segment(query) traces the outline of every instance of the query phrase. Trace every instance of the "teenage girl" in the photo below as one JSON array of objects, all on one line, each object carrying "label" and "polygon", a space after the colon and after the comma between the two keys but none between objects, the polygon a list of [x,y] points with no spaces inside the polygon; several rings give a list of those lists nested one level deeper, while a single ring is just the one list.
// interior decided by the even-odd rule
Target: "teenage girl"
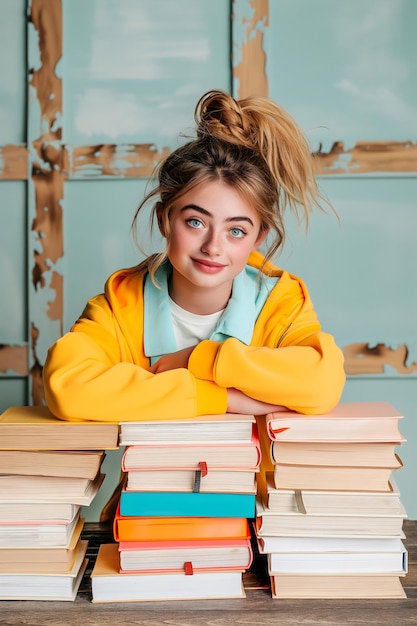
[{"label": "teenage girl", "polygon": [[[117,271],[106,281],[105,292],[91,299],[71,330],[50,347],[44,369],[45,400],[53,413],[65,420],[127,421],[193,418],[200,415],[233,412],[260,415],[282,407],[308,414],[324,413],[338,404],[344,385],[343,355],[332,336],[322,331],[307,290],[301,279],[273,265],[272,258],[284,244],[284,211],[286,206],[307,222],[313,206],[323,207],[323,200],[316,185],[309,148],[302,132],[286,111],[266,98],[235,99],[223,91],[211,91],[201,97],[195,109],[196,138],[172,152],[159,166],[157,186],[146,196],[134,215],[134,228],[140,211],[152,201],[153,216],[166,243],[164,251],[148,257],[136,267]],[[263,243],[264,255],[257,250]]]}]

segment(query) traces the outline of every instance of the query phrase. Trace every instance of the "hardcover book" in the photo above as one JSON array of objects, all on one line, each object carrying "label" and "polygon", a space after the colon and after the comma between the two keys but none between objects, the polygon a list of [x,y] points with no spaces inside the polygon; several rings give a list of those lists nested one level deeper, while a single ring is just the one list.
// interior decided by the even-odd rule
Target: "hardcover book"
[{"label": "hardcover book", "polygon": [[245,597],[242,581],[242,572],[235,570],[230,570],[213,572],[179,573],[152,574],[120,573],[118,548],[116,544],[102,544],[99,549],[98,556],[91,575],[92,603],[107,602],[115,602],[196,599],[241,598]]},{"label": "hardcover book", "polygon": [[99,471],[105,456],[105,451],[73,451],[49,450],[45,451],[37,450],[0,450],[0,474],[7,474],[32,476],[37,475],[41,476],[68,477],[94,479]]},{"label": "hardcover book", "polygon": [[402,540],[405,536],[403,532],[399,537],[348,536],[344,537],[334,536],[322,536],[318,537],[304,536],[261,536],[257,537],[257,545],[260,554],[279,553],[291,554],[292,553],[305,553],[311,555],[323,553],[337,554],[349,552],[373,553],[378,552],[397,552],[403,549],[403,545]]},{"label": "hardcover book", "polygon": [[74,601],[85,570],[88,562],[85,556],[88,542],[84,542],[81,549],[77,555],[72,568],[67,572],[48,574],[42,572],[36,573],[8,573],[0,574],[0,600],[41,600]]},{"label": "hardcover book", "polygon": [[182,469],[173,468],[169,469],[132,470],[127,473],[126,491],[162,491],[185,492],[196,491],[201,493],[205,492],[226,493],[239,493],[256,494],[255,472],[251,470],[240,470],[208,468],[204,463],[194,468]]},{"label": "hardcover book", "polygon": [[155,491],[151,492],[139,491],[127,491],[123,488],[120,495],[120,511],[123,516],[149,516],[199,517],[254,518],[256,494],[216,493],[180,492]]},{"label": "hardcover book", "polygon": [[406,513],[403,507],[399,513],[384,513],[378,514],[374,512],[340,512],[336,510],[325,513],[302,513],[293,510],[278,512],[266,510],[259,499],[256,508],[256,531],[258,536],[277,535],[306,536],[360,536],[402,536],[403,521],[406,517]]},{"label": "hardcover book", "polygon": [[337,467],[341,466],[360,467],[395,467],[397,463],[396,452],[396,447],[402,443],[405,439],[400,442],[324,442],[299,441],[295,442],[285,441],[272,441],[268,436],[267,447],[265,451],[265,456],[270,456],[272,463],[276,463],[296,465],[312,465]]},{"label": "hardcover book", "polygon": [[392,475],[389,484],[389,490],[385,492],[343,491],[338,491],[279,489],[275,487],[273,474],[268,472],[258,477],[258,493],[262,500],[265,508],[277,512],[286,512],[291,511],[303,513],[331,513],[335,511],[348,514],[362,513],[387,514],[403,514],[403,508],[400,498],[400,494],[397,484]]},{"label": "hardcover book", "polygon": [[80,510],[80,505],[71,503],[59,502],[46,502],[42,500],[24,501],[12,501],[11,500],[0,500],[0,523],[12,523],[18,521],[22,523],[37,523],[46,522],[67,523],[72,520],[76,512]]},{"label": "hardcover book", "polygon": [[250,539],[211,539],[213,540],[194,541],[190,540],[178,541],[157,541],[119,542],[120,568],[121,572],[135,571],[160,573],[170,571],[183,572],[191,568],[194,572],[199,571],[230,569],[246,570],[251,564],[253,556]]},{"label": "hardcover book", "polygon": [[250,469],[255,470],[259,467],[260,459],[260,449],[256,426],[252,423],[252,436],[250,441],[231,443],[224,442],[198,443],[189,444],[183,443],[172,444],[168,441],[160,441],[156,443],[139,444],[132,446],[127,446],[122,457],[122,469],[126,471],[140,469],[151,469],[199,467],[201,463],[205,463],[208,468],[228,469]]},{"label": "hardcover book", "polygon": [[275,464],[274,469],[274,486],[278,489],[313,490],[384,492],[390,491],[390,481],[393,470],[403,466],[398,456],[396,467],[344,467],[340,466],[334,467],[327,466]]},{"label": "hardcover book", "polygon": [[34,574],[38,573],[49,574],[69,572],[73,568],[75,560],[82,550],[85,555],[86,547],[88,542],[79,538],[80,533],[74,533],[69,546],[66,548],[31,548],[8,548],[0,549],[0,573],[29,573]]},{"label": "hardcover book", "polygon": [[149,443],[167,442],[181,444],[216,442],[229,443],[248,443],[252,441],[253,425],[256,421],[254,415],[248,415],[227,413],[216,415],[206,415],[184,420],[164,420],[129,422],[120,422],[120,445],[135,445]]},{"label": "hardcover book", "polygon": [[66,499],[70,498],[73,503],[80,504],[79,499],[85,498],[93,486],[94,481],[86,478],[39,476],[34,475],[24,476],[6,474],[0,476],[0,498],[12,500],[25,500],[45,497],[47,499],[60,499],[64,493]]},{"label": "hardcover book", "polygon": [[84,524],[84,519],[80,517],[79,511],[70,523],[66,524],[50,524],[46,522],[38,524],[17,523],[0,525],[0,548],[15,548],[68,547],[72,539],[73,533],[80,534]]},{"label": "hardcover book", "polygon": [[52,414],[46,406],[16,406],[7,408],[0,416],[0,450],[22,450],[26,449],[49,450],[102,450],[118,448],[119,427],[117,422],[113,423],[87,421],[71,422],[61,420]]},{"label": "hardcover book", "polygon": [[317,598],[328,599],[332,598],[355,599],[366,599],[379,598],[383,599],[394,598],[407,598],[399,576],[394,574],[349,574],[345,575],[325,574],[281,574],[271,576],[271,585],[272,597],[277,599],[290,598]]},{"label": "hardcover book", "polygon": [[[404,417],[391,405],[387,402],[341,402],[331,411],[325,414],[317,415],[303,415],[288,410],[270,413],[265,418],[267,431],[270,439],[281,441],[301,441],[374,442],[400,442],[405,440],[399,430],[399,420]],[[258,424],[262,423],[262,418],[258,420]]]},{"label": "hardcover book", "polygon": [[162,541],[193,540],[249,538],[251,534],[247,518],[203,517],[149,517],[125,516],[121,515],[119,505],[114,518],[113,528],[115,541],[119,542],[126,541]]},{"label": "hardcover book", "polygon": [[400,546],[391,550],[367,550],[365,546],[359,551],[348,550],[337,552],[314,552],[269,553],[267,557],[269,575],[282,574],[286,573],[309,574],[387,574],[405,575],[408,570],[408,556],[404,545],[400,541]]}]

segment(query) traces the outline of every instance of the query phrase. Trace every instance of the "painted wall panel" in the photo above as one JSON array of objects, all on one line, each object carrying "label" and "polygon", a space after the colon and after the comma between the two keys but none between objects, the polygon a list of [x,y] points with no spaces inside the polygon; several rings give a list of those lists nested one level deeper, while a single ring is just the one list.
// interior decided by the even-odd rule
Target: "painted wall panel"
[{"label": "painted wall panel", "polygon": [[27,403],[26,397],[27,399],[28,389],[27,390],[28,383],[27,378],[2,378],[0,381],[0,413],[2,412],[11,406],[19,406]]},{"label": "painted wall panel", "polygon": [[[65,183],[64,236],[65,255],[61,265],[65,274],[64,293],[64,330],[68,330],[81,313],[88,299],[103,291],[105,281],[115,270],[135,265],[144,257],[135,244],[130,228],[137,205],[143,197],[146,183],[144,180],[100,180],[85,182],[73,181]],[[150,252],[152,247],[148,233],[148,224],[149,212],[140,222],[144,242]],[[160,240],[156,237],[154,241],[156,247]]]},{"label": "painted wall panel", "polygon": [[267,61],[266,70],[269,83],[269,95],[289,110],[309,134],[314,150],[321,142],[323,151],[329,151],[334,140],[343,140],[347,149],[353,146],[356,141],[416,141],[417,115],[417,43],[414,33],[417,16],[417,4],[412,0],[350,0],[346,2],[335,2],[331,0],[292,0],[274,0],[269,2],[270,27],[265,31],[264,42]]},{"label": "painted wall panel", "polygon": [[126,0],[122,2],[113,0],[66,0],[64,4],[65,114],[65,141],[74,144],[123,142],[134,143],[151,142],[161,146],[174,143],[178,132],[190,125],[190,107],[204,91],[216,87],[230,89],[230,8],[228,2],[169,0]]},{"label": "painted wall panel", "polygon": [[26,140],[26,47],[26,0],[0,0],[0,123],[0,146],[6,144],[23,144]]},{"label": "painted wall panel", "polygon": [[[316,212],[312,218],[308,236],[298,228],[294,219],[288,219],[290,231],[283,254],[278,261],[306,279],[323,324],[335,335],[341,347],[365,338],[371,343],[383,342],[392,345],[407,343],[417,345],[417,281],[415,273],[417,262],[416,234],[417,230],[417,178],[380,177],[351,179],[347,177],[320,179],[320,185],[333,204],[339,216],[340,224],[332,213],[323,214]],[[408,357],[417,364],[417,352]]]},{"label": "painted wall panel", "polygon": [[27,309],[26,286],[27,277],[26,258],[26,219],[25,202],[26,184],[22,182],[5,181],[0,184],[0,292],[0,343],[19,343],[27,341]]}]

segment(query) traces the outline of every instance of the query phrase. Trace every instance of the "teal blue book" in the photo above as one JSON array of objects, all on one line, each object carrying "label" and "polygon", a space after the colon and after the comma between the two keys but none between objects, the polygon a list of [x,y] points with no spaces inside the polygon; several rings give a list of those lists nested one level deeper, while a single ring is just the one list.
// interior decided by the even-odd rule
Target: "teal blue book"
[{"label": "teal blue book", "polygon": [[122,490],[120,498],[120,513],[124,516],[144,516],[201,517],[254,518],[256,495],[252,494],[192,492],[169,492],[155,491],[151,492]]}]

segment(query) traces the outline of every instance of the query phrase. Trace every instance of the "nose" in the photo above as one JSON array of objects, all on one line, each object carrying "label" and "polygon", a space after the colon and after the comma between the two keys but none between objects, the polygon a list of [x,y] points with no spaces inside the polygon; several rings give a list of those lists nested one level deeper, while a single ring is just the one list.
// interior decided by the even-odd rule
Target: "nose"
[{"label": "nose", "polygon": [[208,256],[212,257],[220,255],[221,251],[221,234],[214,229],[208,229],[208,230],[201,246],[201,251]]}]

